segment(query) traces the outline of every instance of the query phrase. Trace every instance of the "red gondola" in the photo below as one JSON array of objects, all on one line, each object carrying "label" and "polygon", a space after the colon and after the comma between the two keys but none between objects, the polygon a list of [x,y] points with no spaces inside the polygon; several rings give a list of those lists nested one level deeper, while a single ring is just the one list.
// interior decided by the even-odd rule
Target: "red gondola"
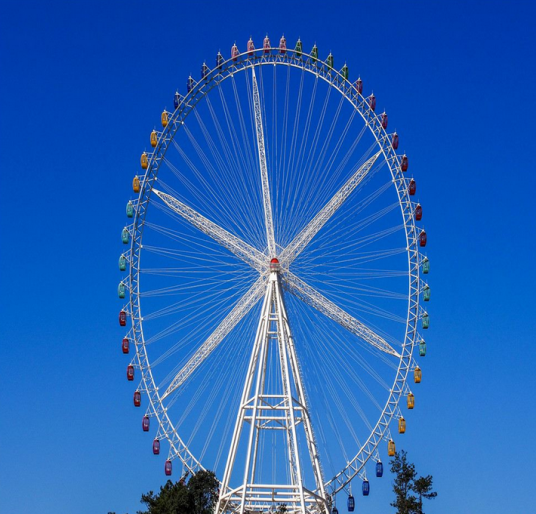
[{"label": "red gondola", "polygon": [[133,365],[130,364],[127,368],[127,377],[128,381],[133,381],[134,379],[134,369]]},{"label": "red gondola", "polygon": [[358,93],[361,94],[363,90],[363,83],[361,79],[359,77],[355,83],[355,87]]},{"label": "red gondola", "polygon": [[416,208],[415,209],[415,219],[416,221],[420,221],[422,218],[422,208],[420,204],[417,204]]},{"label": "red gondola", "polygon": [[160,451],[160,442],[156,437],[153,442],[153,454],[155,455],[159,455]]},{"label": "red gondola", "polygon": [[144,432],[148,432],[149,431],[150,421],[148,416],[146,415],[145,415],[142,420],[142,428]]},{"label": "red gondola", "polygon": [[134,394],[133,398],[134,406],[136,407],[140,407],[141,405],[141,395],[140,391],[135,391]]},{"label": "red gondola", "polygon": [[392,148],[396,150],[397,148],[398,150],[399,142],[399,137],[397,133],[396,132],[393,134],[392,141]]},{"label": "red gondola", "polygon": [[372,93],[368,98],[368,100],[369,106],[372,111],[375,111],[376,103],[376,97]]},{"label": "red gondola", "polygon": [[401,170],[404,172],[406,172],[408,168],[408,158],[405,153],[402,157],[401,162]]},{"label": "red gondola", "polygon": [[250,38],[247,44],[247,49],[248,53],[250,56],[253,55],[255,47],[254,48],[254,44],[252,38]]},{"label": "red gondola", "polygon": [[122,351],[124,354],[128,354],[129,352],[129,340],[128,338],[124,338],[122,341]]},{"label": "red gondola", "polygon": [[126,312],[123,310],[121,310],[119,314],[119,322],[120,326],[126,326]]},{"label": "red gondola", "polygon": [[286,40],[284,36],[282,36],[280,40],[279,46],[281,55],[282,54],[285,54],[287,49],[286,42]]},{"label": "red gondola", "polygon": [[267,35],[264,39],[263,44],[264,54],[269,53],[271,46],[268,36]]},{"label": "red gondola", "polygon": [[280,264],[278,259],[277,258],[273,258],[270,262],[270,271],[280,272]]},{"label": "red gondola", "polygon": [[425,231],[426,230],[422,230],[419,237],[419,241],[420,247],[425,247],[427,242],[427,235]]},{"label": "red gondola", "polygon": [[385,111],[384,111],[381,116],[381,124],[384,130],[385,129],[386,129],[388,125],[388,116]]},{"label": "red gondola", "polygon": [[239,55],[239,51],[237,46],[235,43],[232,47],[231,52],[232,59],[233,61],[237,61],[238,55]]},{"label": "red gondola", "polygon": [[416,183],[414,179],[413,178],[410,180],[409,187],[409,194],[411,195],[415,195],[416,191]]},{"label": "red gondola", "polygon": [[165,475],[167,476],[171,476],[172,474],[172,464],[170,460],[166,460],[165,465]]}]

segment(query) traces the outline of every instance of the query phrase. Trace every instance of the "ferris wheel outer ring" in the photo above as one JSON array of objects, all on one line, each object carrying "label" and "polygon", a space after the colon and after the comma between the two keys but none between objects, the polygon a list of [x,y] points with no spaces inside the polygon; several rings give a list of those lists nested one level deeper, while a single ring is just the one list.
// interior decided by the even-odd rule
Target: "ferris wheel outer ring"
[{"label": "ferris wheel outer ring", "polygon": [[302,52],[298,55],[288,48],[285,54],[275,53],[276,49],[267,54],[261,48],[250,55],[246,52],[240,54],[235,62],[232,58],[212,70],[200,81],[196,82],[188,94],[184,96],[178,108],[169,116],[167,126],[161,131],[153,154],[149,154],[149,163],[142,182],[131,230],[131,245],[129,257],[130,307],[131,326],[130,333],[135,344],[137,365],[142,375],[143,390],[150,397],[147,415],[158,419],[157,439],[167,438],[170,446],[169,459],[179,458],[188,471],[195,472],[204,468],[183,442],[170,420],[155,383],[147,353],[143,332],[143,319],[141,312],[139,282],[143,230],[147,211],[154,183],[157,179],[159,168],[168,148],[184,121],[200,100],[216,87],[236,73],[242,72],[255,66],[272,65],[291,66],[313,74],[327,82],[348,100],[360,115],[375,139],[389,168],[397,193],[404,224],[407,248],[409,280],[408,310],[405,334],[396,375],[386,403],[374,428],[358,452],[340,472],[325,482],[324,487],[333,494],[344,488],[363,468],[368,460],[373,457],[381,441],[390,439],[389,424],[398,411],[400,398],[405,394],[408,375],[413,364],[412,357],[417,334],[417,324],[420,317],[419,298],[421,289],[420,272],[421,257],[418,248],[419,237],[413,214],[413,203],[410,198],[407,182],[401,169],[401,161],[391,144],[391,137],[382,126],[380,116],[370,109],[366,99],[348,80],[322,60]]}]

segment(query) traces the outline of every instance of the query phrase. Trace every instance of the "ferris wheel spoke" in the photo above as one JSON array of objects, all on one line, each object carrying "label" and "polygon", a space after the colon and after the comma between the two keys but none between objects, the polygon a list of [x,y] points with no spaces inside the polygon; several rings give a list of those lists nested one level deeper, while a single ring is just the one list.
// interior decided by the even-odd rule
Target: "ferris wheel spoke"
[{"label": "ferris wheel spoke", "polygon": [[236,304],[234,307],[219,325],[199,348],[180,371],[176,375],[161,398],[163,400],[168,397],[182,385],[202,363],[223,340],[247,314],[251,309],[264,294],[266,278],[262,275]]},{"label": "ferris wheel spoke", "polygon": [[255,124],[257,140],[258,154],[263,193],[263,199],[268,248],[270,257],[275,257],[276,248],[275,243],[273,220],[270,192],[267,169],[265,145],[264,144],[264,137],[262,113],[258,88],[254,68],[252,68],[253,104],[254,104]]},{"label": "ferris wheel spoke", "polygon": [[380,154],[379,151],[363,164],[309,223],[282,252],[279,259],[283,267],[287,267],[296,259],[314,237],[344,203],[354,190],[364,179],[370,171]]},{"label": "ferris wheel spoke", "polygon": [[172,196],[155,189],[152,190],[158,197],[164,201],[167,206],[187,221],[230,251],[236,256],[257,270],[262,273],[266,271],[265,259],[264,255],[256,249],[250,245],[213,222],[209,220],[193,209]]},{"label": "ferris wheel spoke", "polygon": [[400,357],[399,353],[387,343],[384,339],[355,318],[325,297],[315,289],[300,279],[290,271],[282,273],[283,287],[305,303],[317,310],[366,342],[383,352],[396,357]]}]

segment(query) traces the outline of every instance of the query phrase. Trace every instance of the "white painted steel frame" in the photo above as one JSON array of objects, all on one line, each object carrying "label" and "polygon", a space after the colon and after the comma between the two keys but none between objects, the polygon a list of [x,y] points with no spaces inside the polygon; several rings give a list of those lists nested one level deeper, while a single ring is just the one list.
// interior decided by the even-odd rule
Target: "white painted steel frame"
[{"label": "white painted steel frame", "polygon": [[[221,492],[215,512],[235,512],[241,514],[248,512],[267,512],[271,505],[285,503],[289,513],[321,512],[329,514],[330,506],[324,490],[322,474],[301,375],[290,328],[279,283],[279,272],[272,271],[269,277],[260,318],[239,408],[230,449],[222,483]],[[286,431],[289,468],[292,484],[262,484],[256,482],[257,451],[261,430],[282,430]],[[299,424],[303,425],[316,486],[316,493],[304,488],[302,468],[298,453],[296,429]],[[267,358],[270,344],[276,344],[279,355],[283,394],[266,391]],[[240,440],[246,424],[250,426],[247,447],[246,464],[241,487],[233,489],[229,488]],[[296,391],[297,398],[293,398],[292,385]]]},{"label": "white painted steel frame", "polygon": [[124,307],[131,319],[130,335],[136,345],[136,355],[133,363],[141,372],[141,390],[146,392],[150,400],[147,415],[155,418],[159,425],[157,438],[167,439],[170,445],[170,459],[179,458],[189,471],[195,471],[203,468],[183,442],[173,426],[154,381],[144,341],[139,289],[141,252],[141,244],[145,219],[154,183],[163,158],[178,129],[195,106],[209,91],[234,74],[256,66],[269,65],[292,66],[316,75],[340,92],[354,107],[361,116],[375,138],[380,151],[389,167],[398,196],[406,234],[409,274],[408,312],[405,336],[402,345],[398,369],[386,403],[378,421],[364,445],[344,469],[324,484],[325,489],[335,493],[343,488],[360,472],[367,460],[376,456],[376,450],[381,440],[390,438],[388,426],[392,418],[397,415],[399,399],[407,391],[406,378],[413,365],[412,354],[417,332],[417,322],[422,313],[419,308],[420,277],[419,272],[421,261],[418,249],[418,237],[420,230],[416,227],[413,216],[414,207],[409,195],[408,184],[400,168],[400,158],[391,146],[392,136],[381,127],[381,119],[369,107],[367,100],[338,72],[332,69],[323,61],[304,53],[299,56],[289,49],[282,55],[276,47],[266,54],[257,49],[251,57],[242,52],[235,63],[230,59],[223,62],[221,66],[210,71],[203,80],[196,83],[170,117],[167,127],[160,132],[157,145],[153,153],[149,155],[149,166],[143,178],[134,221],[128,228],[131,236],[131,249],[127,259],[129,264],[129,275],[127,283],[130,291],[130,303]]}]

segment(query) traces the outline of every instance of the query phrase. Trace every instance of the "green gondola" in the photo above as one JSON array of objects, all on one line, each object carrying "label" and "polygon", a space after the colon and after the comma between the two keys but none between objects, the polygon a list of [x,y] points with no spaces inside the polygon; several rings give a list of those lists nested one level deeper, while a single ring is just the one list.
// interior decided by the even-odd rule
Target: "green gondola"
[{"label": "green gondola", "polygon": [[425,257],[422,262],[422,266],[423,274],[428,274],[429,272],[430,266],[429,261],[427,257]]},{"label": "green gondola", "polygon": [[125,226],[124,228],[121,235],[121,236],[123,244],[128,244],[129,242],[129,233],[127,228]]},{"label": "green gondola", "polygon": [[125,298],[125,290],[126,292],[125,284],[121,281],[118,286],[118,297],[121,299]]},{"label": "green gondola", "polygon": [[125,271],[126,269],[126,258],[124,254],[122,254],[119,259],[119,270],[121,271]]},{"label": "green gondola", "polygon": [[429,301],[430,299],[430,287],[426,283],[424,287],[423,290],[423,300],[425,301]]},{"label": "green gondola", "polygon": [[347,65],[345,64],[341,70],[341,73],[345,80],[348,80],[349,78],[349,70]]},{"label": "green gondola", "polygon": [[295,54],[299,57],[301,57],[303,51],[302,48],[302,43],[300,39],[298,39],[298,40],[295,47]]},{"label": "green gondola", "polygon": [[427,312],[424,312],[423,316],[422,314],[422,328],[424,329],[428,329],[429,327],[429,316]]},{"label": "green gondola", "polygon": [[133,206],[132,201],[128,201],[126,208],[126,214],[128,218],[132,218],[134,213],[134,209]]},{"label": "green gondola", "polygon": [[334,61],[333,55],[330,53],[327,58],[327,64],[330,69],[333,69]]},{"label": "green gondola", "polygon": [[419,356],[424,357],[426,354],[426,344],[424,340],[422,338],[419,343]]},{"label": "green gondola", "polygon": [[318,49],[316,45],[316,44],[312,47],[311,54],[312,60],[316,62],[318,58]]}]

